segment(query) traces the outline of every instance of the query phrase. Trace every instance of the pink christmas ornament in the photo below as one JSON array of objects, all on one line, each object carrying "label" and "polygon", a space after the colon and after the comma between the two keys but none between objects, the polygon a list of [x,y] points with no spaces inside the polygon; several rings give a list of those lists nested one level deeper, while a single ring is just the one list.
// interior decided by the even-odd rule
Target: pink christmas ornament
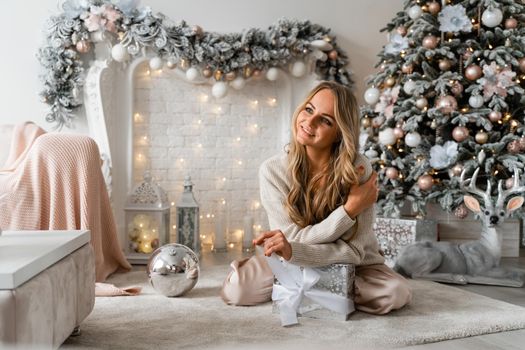
[{"label": "pink christmas ornament", "polygon": [[439,39],[436,36],[432,35],[428,35],[423,39],[422,44],[422,46],[428,49],[434,49],[437,47]]},{"label": "pink christmas ornament", "polygon": [[400,138],[404,137],[404,130],[403,132],[402,128],[397,127],[395,128],[394,129],[394,133],[395,137],[399,139]]},{"label": "pink christmas ornament", "polygon": [[392,167],[388,167],[386,170],[385,175],[386,173],[386,177],[393,180],[398,178],[399,174],[398,170],[396,168]]},{"label": "pink christmas ornament", "polygon": [[445,95],[440,97],[436,100],[435,107],[439,109],[443,114],[449,114],[457,110],[457,101],[454,96],[449,95]]},{"label": "pink christmas ornament", "polygon": [[433,185],[433,180],[432,176],[428,175],[423,175],[418,178],[417,183],[419,188],[424,191],[427,191],[431,189]]},{"label": "pink christmas ornament", "polygon": [[436,1],[434,1],[428,4],[428,11],[433,15],[435,15],[439,13],[441,9],[441,5]]},{"label": "pink christmas ornament", "polygon": [[517,28],[518,24],[518,21],[514,18],[510,17],[505,20],[505,28],[508,29],[513,29]]},{"label": "pink christmas ornament", "polygon": [[482,68],[475,64],[471,64],[473,65],[469,65],[465,70],[465,76],[468,80],[473,81],[474,81],[480,78],[482,74]]},{"label": "pink christmas ornament", "polygon": [[490,121],[495,122],[496,122],[502,119],[502,115],[501,112],[497,111],[491,111],[488,116],[489,116]]},{"label": "pink christmas ornament", "polygon": [[84,40],[81,40],[77,42],[76,46],[76,50],[81,53],[85,53],[89,52],[90,48],[90,43]]},{"label": "pink christmas ornament", "polygon": [[469,132],[467,128],[463,126],[458,126],[453,129],[452,134],[453,139],[458,142],[461,142],[467,139],[469,135]]}]

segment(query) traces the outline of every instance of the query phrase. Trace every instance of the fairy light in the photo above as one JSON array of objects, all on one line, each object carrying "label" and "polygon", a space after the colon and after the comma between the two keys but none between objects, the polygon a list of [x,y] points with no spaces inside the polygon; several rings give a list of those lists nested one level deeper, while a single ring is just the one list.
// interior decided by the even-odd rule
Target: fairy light
[{"label": "fairy light", "polygon": [[150,76],[151,75],[151,71],[148,69],[149,70],[145,70],[147,71],[145,72],[147,76]]},{"label": "fairy light", "polygon": [[258,106],[259,102],[258,100],[255,100],[251,101],[251,104],[253,108],[256,108]]},{"label": "fairy light", "polygon": [[197,124],[200,124],[198,125],[202,124],[202,120],[200,118],[198,121],[197,119]]},{"label": "fairy light", "polygon": [[175,206],[175,202],[171,202],[171,206]]},{"label": "fairy light", "polygon": [[202,144],[198,143],[200,144],[197,144],[197,148],[201,149],[203,147]]},{"label": "fairy light", "polygon": [[172,225],[172,229],[176,229],[176,225]]},{"label": "fairy light", "polygon": [[142,122],[143,120],[142,116],[139,113],[135,113],[134,117],[134,121],[137,123]]},{"label": "fairy light", "polygon": [[258,127],[258,124],[254,124],[253,127],[255,129],[259,128]]},{"label": "fairy light", "polygon": [[208,218],[209,219],[211,215],[208,213],[206,216],[206,218]]},{"label": "fairy light", "polygon": [[222,111],[222,107],[221,106],[217,106],[215,110],[216,110],[216,113],[220,114]]},{"label": "fairy light", "polygon": [[200,99],[200,101],[204,103],[208,102],[209,98],[210,97],[206,94],[201,94]]},{"label": "fairy light", "polygon": [[226,204],[226,200],[225,199],[221,199],[221,204],[224,205]]},{"label": "fairy light", "polygon": [[203,219],[203,215],[200,215],[200,219]]},{"label": "fairy light", "polygon": [[236,139],[237,142],[241,141],[241,139],[242,138],[238,137]]},{"label": "fairy light", "polygon": [[226,177],[224,177],[220,180],[222,180],[222,182],[226,182]]},{"label": "fairy light", "polygon": [[242,160],[238,160],[237,164],[240,165],[244,164],[243,163]]},{"label": "fairy light", "polygon": [[269,98],[268,100],[268,104],[273,107],[274,106],[277,104],[277,99],[275,98]]},{"label": "fairy light", "polygon": [[179,158],[179,162],[183,163],[184,162],[184,158]]}]

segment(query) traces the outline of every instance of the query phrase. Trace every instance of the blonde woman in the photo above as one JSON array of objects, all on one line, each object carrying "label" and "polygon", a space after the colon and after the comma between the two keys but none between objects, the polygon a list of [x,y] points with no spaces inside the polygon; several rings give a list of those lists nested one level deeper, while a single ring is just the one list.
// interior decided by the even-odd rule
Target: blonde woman
[{"label": "blonde woman", "polygon": [[[271,231],[263,232],[253,243],[262,247],[266,257],[274,253],[294,264],[307,267],[325,266],[334,263],[356,264],[355,296],[354,300],[357,309],[374,314],[384,314],[404,306],[411,301],[411,291],[406,280],[383,263],[385,258],[380,254],[378,243],[372,229],[374,217],[373,205],[377,199],[377,175],[372,170],[369,161],[358,153],[359,127],[359,113],[356,99],[347,87],[333,82],[320,82],[294,113],[292,123],[292,137],[288,152],[269,158],[260,166],[260,191],[262,203],[267,213]],[[271,299],[273,276],[263,257],[255,256],[248,259],[233,262],[231,271],[225,281],[221,295],[227,303],[237,305],[254,305]]]}]

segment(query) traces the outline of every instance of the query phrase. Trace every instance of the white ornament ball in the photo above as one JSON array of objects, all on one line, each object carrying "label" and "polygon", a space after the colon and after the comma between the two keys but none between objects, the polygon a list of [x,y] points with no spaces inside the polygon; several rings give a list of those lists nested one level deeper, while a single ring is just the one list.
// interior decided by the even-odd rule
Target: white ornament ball
[{"label": "white ornament ball", "polygon": [[152,70],[158,70],[162,68],[163,66],[163,62],[161,58],[159,57],[154,57],[149,60],[149,65]]},{"label": "white ornament ball", "polygon": [[411,95],[414,93],[416,86],[416,85],[415,81],[411,80],[408,80],[403,86],[403,90],[406,94]]},{"label": "white ornament ball", "polygon": [[378,136],[379,140],[380,143],[386,146],[395,144],[396,140],[396,137],[392,128],[386,128],[381,131],[380,131]]},{"label": "white ornament ball", "polygon": [[121,43],[114,45],[111,50],[111,55],[114,60],[118,62],[122,62],[126,61],[129,57],[129,55],[127,50]]},{"label": "white ornament ball", "polygon": [[380,93],[379,89],[375,88],[376,87],[371,87],[366,90],[364,95],[364,99],[367,104],[372,105],[376,104],[379,101]]},{"label": "white ornament ball", "polygon": [[221,81],[222,82],[217,82],[213,85],[212,90],[212,95],[217,98],[221,98],[227,95],[228,87],[226,83]]},{"label": "white ornament ball", "polygon": [[305,75],[306,73],[306,65],[304,62],[300,61],[295,61],[297,62],[294,62],[291,68],[291,74],[295,77],[301,77]]},{"label": "white ornament ball", "polygon": [[483,97],[480,95],[471,95],[469,99],[469,105],[473,108],[479,108],[483,106],[484,102]]},{"label": "white ornament ball", "polygon": [[419,133],[415,132],[409,132],[411,133],[407,133],[405,137],[405,142],[407,146],[412,147],[416,147],[420,144],[421,140],[421,137]]},{"label": "white ornament ball", "polygon": [[234,79],[234,80],[230,82],[230,85],[236,90],[240,90],[245,86],[246,82],[247,81],[243,78],[239,76]]},{"label": "white ornament ball", "polygon": [[279,77],[279,69],[275,68],[276,67],[270,67],[266,73],[266,78],[271,81],[276,81]]},{"label": "white ornament ball", "polygon": [[328,51],[333,49],[333,46],[328,42],[324,40],[315,40],[310,43],[310,47],[316,49],[318,49],[322,51]]},{"label": "white ornament ball", "polygon": [[489,8],[483,12],[481,20],[482,20],[483,25],[484,25],[491,28],[498,26],[502,21],[503,17],[503,15],[500,9],[496,8]]},{"label": "white ornament ball", "polygon": [[421,97],[416,100],[416,107],[421,110],[428,106],[428,101],[425,97]]},{"label": "white ornament ball", "polygon": [[386,177],[393,180],[393,179],[397,179],[399,175],[399,173],[397,169],[393,167],[388,167],[385,172]]},{"label": "white ornament ball", "polygon": [[370,158],[368,159],[373,159],[377,157],[378,156],[378,152],[372,149],[370,149],[366,151],[365,152],[366,157]]},{"label": "white ornament ball", "polygon": [[196,80],[199,76],[200,74],[197,68],[191,67],[186,72],[186,77],[188,81],[192,81]]},{"label": "white ornament ball", "polygon": [[415,5],[415,6],[410,7],[407,12],[408,16],[412,19],[414,20],[418,18],[422,15],[422,8],[419,6]]}]

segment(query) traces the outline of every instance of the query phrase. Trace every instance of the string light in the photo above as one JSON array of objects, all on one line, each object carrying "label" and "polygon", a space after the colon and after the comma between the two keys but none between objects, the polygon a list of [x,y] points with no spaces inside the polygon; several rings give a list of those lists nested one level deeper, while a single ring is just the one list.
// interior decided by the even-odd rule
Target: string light
[{"label": "string light", "polygon": [[241,141],[241,139],[242,138],[238,137],[236,139],[237,142]]},{"label": "string light", "polygon": [[171,206],[175,206],[175,202],[171,202]]},{"label": "string light", "polygon": [[240,160],[236,163],[238,163],[238,165],[242,165],[243,164],[242,160]]},{"label": "string light", "polygon": [[202,120],[198,119],[200,120],[197,120],[197,124],[200,124],[198,125],[202,124]]},{"label": "string light", "polygon": [[176,229],[176,225],[174,225],[173,224],[172,229]]},{"label": "string light", "polygon": [[181,163],[184,162],[184,158],[180,158],[179,160]]},{"label": "string light", "polygon": [[274,106],[277,104],[277,99],[275,98],[269,98],[268,100],[268,104],[273,107]]},{"label": "string light", "polygon": [[226,182],[226,177],[223,177],[222,180],[224,182]]},{"label": "string light", "polygon": [[210,97],[206,94],[202,94],[200,97],[200,101],[204,103],[207,102],[208,102],[209,98]]}]

